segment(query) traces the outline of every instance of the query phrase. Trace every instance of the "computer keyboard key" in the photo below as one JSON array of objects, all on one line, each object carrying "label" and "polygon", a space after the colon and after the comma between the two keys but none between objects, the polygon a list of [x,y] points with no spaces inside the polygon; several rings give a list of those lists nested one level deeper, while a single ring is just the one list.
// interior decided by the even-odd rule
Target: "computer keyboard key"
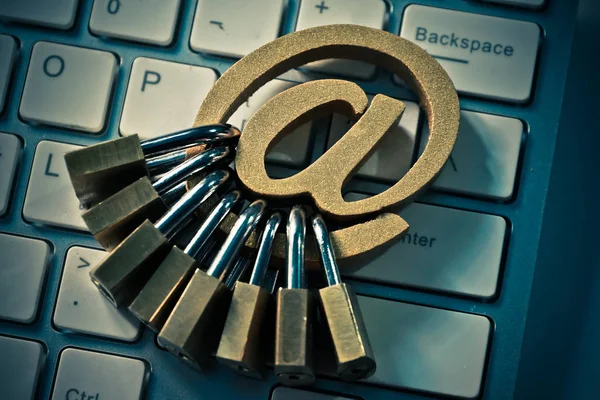
[{"label": "computer keyboard key", "polygon": [[9,205],[13,182],[20,156],[21,148],[21,142],[15,135],[0,132],[0,216],[5,214]]},{"label": "computer keyboard key", "polygon": [[274,389],[270,400],[352,400],[352,398],[334,395],[330,395],[321,393],[308,391],[294,388],[279,386]]},{"label": "computer keyboard key", "polygon": [[[414,152],[419,121],[420,109],[417,103],[404,101],[406,108],[397,125],[390,130],[378,145],[370,156],[356,173],[358,177],[396,182],[410,169]],[[328,148],[340,139],[353,125],[353,121],[346,117],[335,113],[331,123],[330,133],[328,139]],[[372,101],[372,96],[368,96]]]},{"label": "computer keyboard key", "polygon": [[0,35],[0,115],[3,111],[6,97],[10,81],[11,74],[13,66],[17,53],[17,43],[13,37],[6,35]]},{"label": "computer keyboard key", "polygon": [[72,348],[68,348],[61,352],[51,399],[56,400],[74,399],[99,400],[109,399],[130,400],[137,400],[141,399],[149,372],[145,362],[141,360]]},{"label": "computer keyboard key", "polygon": [[78,0],[4,0],[0,2],[0,19],[4,19],[65,30],[73,26],[76,14],[78,4]]},{"label": "computer keyboard key", "polygon": [[103,129],[110,100],[113,83],[118,66],[115,56],[108,52],[46,42],[37,42],[33,48],[19,111],[20,117],[29,122],[49,125],[92,133],[98,133]]},{"label": "computer keyboard key", "polygon": [[3,336],[0,336],[0,398],[8,400],[21,400],[34,399],[37,388],[39,374],[45,358],[45,350],[42,344],[32,341]]},{"label": "computer keyboard key", "polygon": [[357,296],[378,365],[377,371],[366,382],[398,388],[470,399],[477,398],[481,389],[491,328],[490,321],[487,317],[411,304],[378,299],[364,296]]},{"label": "computer keyboard key", "polygon": [[400,35],[422,47],[438,60],[447,72],[460,93],[492,99],[521,103],[528,101],[531,94],[541,29],[535,23],[488,16],[418,5],[409,5],[405,10]]},{"label": "computer keyboard key", "polygon": [[64,158],[64,153],[80,148],[80,146],[44,140],[39,142],[36,149],[23,208],[23,215],[26,220],[35,223],[85,231],[87,228],[81,217],[82,206],[76,196],[68,174]]},{"label": "computer keyboard key", "polygon": [[282,0],[254,0],[250,1],[228,0],[198,0],[190,40],[190,46],[194,51],[219,55],[236,58],[240,58],[251,52],[257,48],[277,38],[280,27],[283,12],[286,2]]},{"label": "computer keyboard key", "polygon": [[503,4],[521,7],[534,8],[539,8],[543,6],[546,0],[479,0],[481,1],[493,3]]},{"label": "computer keyboard key", "polygon": [[168,46],[173,40],[181,0],[145,0],[141,1],[121,0],[95,0],[91,14],[89,26],[91,32],[98,35],[163,46]]},{"label": "computer keyboard key", "polygon": [[89,271],[106,256],[106,252],[99,250],[75,246],[68,250],[65,262],[53,319],[54,325],[60,329],[127,341],[132,341],[136,339],[139,333],[140,323],[131,315],[115,308],[98,290],[90,280]]},{"label": "computer keyboard key", "polygon": [[200,105],[217,78],[216,74],[212,69],[142,57],[134,61],[126,95],[120,126],[121,135],[139,134],[142,139],[157,137],[164,134],[190,128]]},{"label": "computer keyboard key", "polygon": [[[517,119],[462,110],[458,137],[450,158],[433,184],[433,188],[469,195],[503,200],[507,200],[512,196],[516,178],[521,143],[523,132],[523,123]],[[423,151],[428,139],[428,130],[424,128],[419,150]]]},{"label": "computer keyboard key", "polygon": [[[302,30],[318,26],[334,24],[355,24],[383,30],[386,19],[386,6],[384,0],[308,0],[301,2],[296,27],[296,31]],[[308,64],[307,68],[323,72],[358,78],[369,78],[373,76],[376,66],[365,62],[342,60],[327,60]]]},{"label": "computer keyboard key", "polygon": [[[442,207],[413,203],[399,213],[410,225],[408,233],[396,243],[386,249],[368,262],[349,263],[349,269],[358,268],[352,272],[342,269],[342,273],[356,278],[385,283],[489,299],[496,295],[507,224],[502,217]],[[346,197],[351,200],[365,197],[351,193]]]},{"label": "computer keyboard key", "polygon": [[[294,167],[302,167],[306,165],[311,139],[311,132],[312,122],[307,122],[282,139],[269,151],[265,157],[267,161],[284,164]],[[257,110],[272,97],[296,85],[291,82],[280,80],[272,80],[260,88],[243,104],[238,108],[227,122],[242,129]]]},{"label": "computer keyboard key", "polygon": [[23,323],[31,323],[36,317],[51,251],[50,246],[42,240],[0,233],[0,252],[2,259],[0,263],[0,291],[2,299],[0,303],[0,318]]}]

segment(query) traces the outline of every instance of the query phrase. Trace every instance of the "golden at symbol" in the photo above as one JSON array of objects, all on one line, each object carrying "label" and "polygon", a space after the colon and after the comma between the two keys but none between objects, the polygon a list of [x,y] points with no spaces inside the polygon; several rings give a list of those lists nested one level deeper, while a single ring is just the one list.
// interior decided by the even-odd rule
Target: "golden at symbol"
[{"label": "golden at symbol", "polygon": [[[194,126],[215,123],[225,123],[238,107],[265,83],[287,71],[310,62],[330,58],[342,58],[365,61],[382,66],[400,77],[418,95],[421,108],[426,112],[430,133],[428,143],[422,155],[402,179],[383,193],[360,201],[345,202],[340,189],[403,112],[404,103],[386,96],[376,95],[368,109],[366,94],[355,84],[334,79],[308,82],[286,90],[268,101],[248,122],[240,138],[235,164],[240,181],[251,193],[272,200],[296,199],[300,196],[312,199],[312,203],[331,220],[353,225],[330,232],[337,259],[342,260],[367,253],[399,238],[408,230],[408,223],[395,213],[411,202],[438,174],[451,153],[457,136],[459,121],[459,103],[455,88],[447,74],[436,60],[415,44],[398,36],[375,29],[353,25],[329,25],[291,33],[265,45],[244,57],[223,74],[206,97],[195,118]],[[337,143],[310,166],[290,178],[274,180],[267,176],[264,163],[264,155],[276,141],[299,125],[311,119],[337,112],[359,121]],[[285,239],[281,234],[274,243],[273,258],[283,259]],[[312,241],[307,241],[306,260],[309,265],[318,263],[317,247],[311,247]],[[225,231],[232,226],[236,216],[232,214],[222,227]],[[256,246],[256,234],[248,241],[247,246]],[[200,149],[190,149],[188,156],[196,153]]]}]

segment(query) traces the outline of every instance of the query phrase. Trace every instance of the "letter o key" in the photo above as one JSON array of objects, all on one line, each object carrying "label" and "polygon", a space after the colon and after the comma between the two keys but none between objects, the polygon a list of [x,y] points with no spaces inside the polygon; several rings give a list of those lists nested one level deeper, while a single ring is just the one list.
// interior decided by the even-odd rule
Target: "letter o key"
[{"label": "letter o key", "polygon": [[[404,103],[382,95],[375,96],[368,110],[366,95],[356,84],[332,79],[308,82],[289,89],[272,98],[259,109],[248,122],[240,138],[236,160],[236,169],[241,183],[253,194],[273,200],[297,200],[298,196],[312,199],[319,210],[329,218],[345,224],[372,219],[330,232],[337,258],[341,260],[362,255],[400,238],[408,229],[408,223],[395,213],[408,204],[438,175],[451,152],[457,136],[459,121],[459,103],[455,88],[447,74],[436,60],[415,44],[398,36],[375,29],[354,25],[328,25],[295,32],[270,42],[241,59],[222,75],[205,98],[195,118],[194,126],[226,122],[236,109],[265,83],[291,69],[313,61],[331,58],[342,58],[366,61],[386,68],[400,77],[417,93],[428,120],[430,135],[424,151],[412,168],[395,184],[384,192],[369,198],[347,203],[341,193],[342,186],[367,157],[404,111]],[[290,178],[270,179],[265,171],[264,155],[279,139],[304,122],[334,111],[359,120],[338,142],[310,166]],[[311,266],[319,262],[314,241],[307,241],[306,260]],[[281,234],[274,243],[273,256],[283,261],[285,240]],[[230,229],[236,216],[231,216],[224,225],[225,230]],[[246,245],[256,246],[257,234]],[[200,150],[196,148],[188,151],[189,156]]]}]

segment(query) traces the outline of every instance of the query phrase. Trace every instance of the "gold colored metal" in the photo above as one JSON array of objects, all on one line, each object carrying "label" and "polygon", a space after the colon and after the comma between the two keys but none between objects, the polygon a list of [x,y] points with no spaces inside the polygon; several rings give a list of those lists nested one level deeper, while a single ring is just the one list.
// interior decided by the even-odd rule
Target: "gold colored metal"
[{"label": "gold colored metal", "polygon": [[92,281],[108,299],[112,303],[118,307],[129,304],[137,295],[169,250],[168,240],[150,221],[146,220],[133,233],[102,260],[90,273]]},{"label": "gold colored metal", "polygon": [[216,355],[217,361],[234,369],[244,375],[259,379],[263,377],[265,372],[265,366],[263,357],[265,350],[265,339],[261,334],[265,335],[265,330],[261,330],[270,298],[267,290],[261,287],[242,282],[236,282],[227,318]]},{"label": "gold colored metal", "polygon": [[191,257],[175,246],[173,246],[170,251],[129,307],[129,311],[145,324],[158,334],[181,296],[189,280],[197,266],[196,261]]},{"label": "gold colored metal", "polygon": [[320,289],[319,296],[326,322],[330,332],[336,356],[337,366],[337,374],[343,381],[354,381],[372,376],[376,369],[376,365],[373,353],[368,337],[356,295],[350,286],[341,283],[336,285]]},{"label": "gold colored metal", "polygon": [[82,204],[89,206],[96,204],[130,184],[139,178],[147,175],[146,163],[138,135],[132,135],[85,147],[65,154],[66,165],[76,194]]},{"label": "gold colored metal", "polygon": [[308,289],[287,289],[281,288],[277,293],[276,330],[275,335],[275,346],[274,369],[278,379],[283,384],[289,386],[303,386],[312,385],[315,381],[315,376],[313,368],[312,337],[313,310],[312,295]]},{"label": "gold colored metal", "polygon": [[143,177],[82,213],[82,217],[90,232],[104,249],[111,251],[146,219],[154,222],[167,211],[167,206],[153,187],[148,177]]},{"label": "gold colored metal", "polygon": [[[350,224],[372,218],[367,222],[330,232],[338,260],[361,255],[374,250],[405,233],[409,225],[396,212],[409,203],[437,176],[450,154],[458,132],[459,114],[458,96],[450,79],[439,63],[416,44],[395,35],[375,29],[354,25],[328,25],[291,33],[267,44],[244,57],[223,74],[206,97],[195,118],[194,126],[227,121],[237,108],[265,83],[287,71],[310,62],[330,58],[342,58],[366,61],[384,67],[400,77],[415,91],[426,114],[431,134],[423,154],[401,180],[381,194],[354,202],[344,202],[340,188],[366,158],[403,111],[403,103],[380,95],[375,97],[370,108],[366,110],[366,97],[355,85],[334,80],[304,83],[272,97],[249,121],[240,138],[236,160],[236,168],[243,184],[252,192],[270,199],[302,195],[313,199],[320,211],[330,217]],[[359,120],[348,133],[312,165],[290,178],[274,180],[265,175],[264,153],[294,127],[313,116],[339,112]],[[282,238],[275,241],[273,257],[280,258],[284,253]],[[317,253],[307,248],[307,265],[316,266]],[[200,150],[195,148],[188,151],[189,156]]]},{"label": "gold colored metal", "polygon": [[197,269],[169,317],[162,328],[157,339],[160,344],[193,367],[201,370],[210,366],[209,358],[217,346],[227,314],[231,291],[217,278],[211,276],[202,271]]}]

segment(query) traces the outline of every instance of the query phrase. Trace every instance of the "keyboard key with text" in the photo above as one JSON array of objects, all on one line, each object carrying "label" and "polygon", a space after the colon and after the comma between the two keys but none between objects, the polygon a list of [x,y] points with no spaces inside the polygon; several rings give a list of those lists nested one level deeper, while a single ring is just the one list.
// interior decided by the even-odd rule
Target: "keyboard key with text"
[{"label": "keyboard key with text", "polygon": [[[523,123],[517,119],[468,111],[461,111],[459,133],[450,158],[433,184],[434,188],[457,193],[502,200],[508,200],[512,195],[514,190],[523,131]],[[428,130],[424,129],[419,150],[423,151],[428,139]]]},{"label": "keyboard key with text", "polygon": [[494,99],[520,103],[528,101],[531,94],[541,29],[535,23],[488,16],[418,5],[409,5],[405,10],[400,35],[422,47],[438,60],[447,72],[460,93]]},{"label": "keyboard key with text", "polygon": [[79,230],[87,232],[87,228],[81,217],[80,203],[76,196],[68,174],[64,157],[65,153],[82,147],[80,146],[49,141],[41,141],[36,149],[23,209],[23,215],[26,220],[35,223]]},{"label": "keyboard key with text", "polygon": [[111,399],[128,400],[139,400],[142,396],[143,390],[148,372],[145,363],[140,360],[113,355],[71,348],[67,348],[61,353],[52,394],[52,400],[78,399],[97,400]]},{"label": "keyboard key with text", "polygon": [[13,182],[20,156],[21,150],[21,142],[15,135],[0,132],[0,216],[4,215],[7,211],[12,190]]},{"label": "keyboard key with text", "polygon": [[[367,262],[350,263],[349,267],[357,267],[356,271],[344,273],[353,277],[384,283],[402,285],[410,287],[488,299],[496,295],[507,226],[506,221],[501,217],[442,207],[413,203],[399,213],[410,225],[408,233],[401,239]],[[346,198],[357,199],[365,197],[351,192]]]},{"label": "keyboard key with text", "polygon": [[50,125],[92,133],[98,133],[103,129],[110,100],[114,78],[118,67],[116,58],[112,53],[84,48],[45,42],[39,42],[34,45],[30,61],[20,106],[19,115],[28,122]]},{"label": "keyboard key with text", "polygon": [[17,55],[17,43],[13,37],[6,35],[0,35],[0,113],[3,112],[11,75],[13,65]]},{"label": "keyboard key with text", "polygon": [[91,32],[98,35],[157,45],[168,46],[173,40],[181,0],[149,0],[137,1],[95,0],[90,19],[90,28]]},{"label": "keyboard key with text", "polygon": [[[299,127],[282,139],[266,154],[266,161],[278,162],[295,167],[300,167],[305,166],[307,160],[311,138],[310,136],[312,123],[308,122]],[[260,88],[243,104],[236,111],[227,122],[243,130],[244,126],[257,110],[269,99],[295,85],[294,83],[280,80],[271,80]]]},{"label": "keyboard key with text", "polygon": [[60,329],[100,336],[127,341],[132,341],[136,339],[139,333],[140,323],[133,316],[122,310],[116,308],[99,292],[97,287],[91,282],[89,271],[107,255],[104,251],[76,246],[69,249],[66,258],[53,320],[55,325]]},{"label": "keyboard key with text", "polygon": [[219,55],[236,58],[240,58],[261,46],[277,38],[281,23],[282,16],[285,4],[284,0],[254,0],[250,1],[228,0],[198,0],[190,41],[191,47],[194,51]]},{"label": "keyboard key with text", "polygon": [[200,105],[217,78],[216,74],[213,69],[147,58],[137,58],[134,62],[128,85],[120,126],[121,135],[139,134],[142,138],[150,138],[191,127]]},{"label": "keyboard key with text", "polygon": [[0,399],[13,400],[31,400],[35,398],[36,389],[39,376],[42,365],[45,358],[45,350],[42,344],[34,341],[26,340],[3,336],[0,336]]},{"label": "keyboard key with text", "polygon": [[[386,18],[386,8],[384,0],[304,0],[300,4],[296,29],[298,31],[318,26],[334,24],[352,24],[365,26],[378,29],[383,29]],[[330,73],[359,78],[370,78],[375,72],[375,66],[365,62],[332,59],[308,64],[308,68],[322,72]]]},{"label": "keyboard key with text", "polygon": [[78,0],[2,0],[0,3],[0,19],[4,19],[65,30],[71,28],[74,23],[78,4]]},{"label": "keyboard key with text", "polygon": [[37,314],[49,259],[51,252],[50,246],[44,241],[36,239],[0,233],[0,253],[1,257],[0,268],[0,291],[2,299],[0,303],[0,318],[23,323],[29,323],[33,322]]}]

